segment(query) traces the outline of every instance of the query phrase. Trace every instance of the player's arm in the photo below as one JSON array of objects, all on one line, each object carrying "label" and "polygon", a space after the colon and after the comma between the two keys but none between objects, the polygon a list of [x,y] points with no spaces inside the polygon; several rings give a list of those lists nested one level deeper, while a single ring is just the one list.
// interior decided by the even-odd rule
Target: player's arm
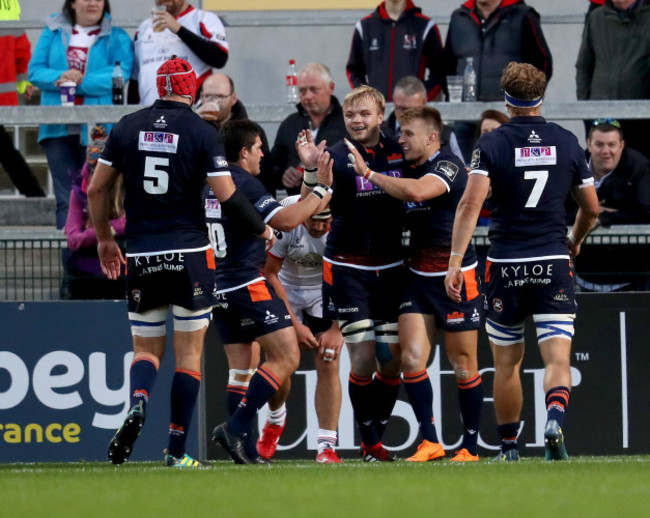
[{"label": "player's arm", "polygon": [[567,238],[570,256],[573,257],[577,256],[580,252],[581,245],[584,240],[597,221],[599,212],[599,203],[595,187],[593,183],[588,185],[578,185],[573,188],[573,196],[579,207],[574,224]]},{"label": "player's arm", "polygon": [[266,279],[273,287],[278,295],[285,303],[295,329],[299,345],[310,349],[319,347],[319,343],[314,336],[309,328],[300,322],[295,313],[288,299],[285,288],[280,280],[278,275],[283,263],[284,259],[273,255],[268,252],[263,272]]},{"label": "player's arm", "polygon": [[433,175],[426,175],[418,179],[406,178],[399,178],[391,177],[371,171],[366,165],[359,151],[346,138],[344,140],[350,152],[348,156],[355,169],[356,174],[363,177],[372,184],[376,185],[390,195],[401,200],[419,202],[428,200],[441,195],[447,192],[447,187],[441,179]]},{"label": "player's arm", "polygon": [[118,170],[99,159],[87,191],[90,215],[94,225],[98,243],[98,253],[102,271],[110,279],[116,279],[120,276],[121,266],[125,262],[120,249],[115,240],[110,222],[110,211],[111,191],[119,175]]},{"label": "player's arm", "polygon": [[265,224],[260,214],[252,205],[243,193],[237,189],[230,175],[217,174],[208,176],[207,181],[216,197],[219,201],[223,209],[229,216],[244,222],[247,224],[251,232],[271,243],[274,241],[274,237],[273,230]]},{"label": "player's arm", "polygon": [[456,302],[461,302],[461,291],[463,280],[461,269],[462,261],[475,229],[480,212],[489,190],[491,180],[484,174],[470,174],[463,196],[458,205],[454,220],[451,249],[448,269],[445,281],[445,286],[449,297]]},{"label": "player's arm", "polygon": [[329,179],[324,176],[318,177],[326,172],[319,172],[319,159],[323,153],[327,143],[324,139],[316,146],[310,130],[303,130],[298,135],[295,143],[295,147],[301,162],[304,168],[303,182],[301,186],[301,198],[306,198],[311,191],[319,182],[331,187],[332,182],[332,172],[330,167],[329,171]]},{"label": "player's arm", "polygon": [[331,195],[331,189],[328,187],[332,180],[332,171],[333,159],[330,158],[329,153],[325,152],[318,158],[317,177],[317,181],[316,186],[312,188],[310,192],[298,202],[283,208],[279,211],[269,220],[269,224],[273,227],[280,230],[287,231],[291,230],[301,224],[309,217],[323,211],[329,202]]}]

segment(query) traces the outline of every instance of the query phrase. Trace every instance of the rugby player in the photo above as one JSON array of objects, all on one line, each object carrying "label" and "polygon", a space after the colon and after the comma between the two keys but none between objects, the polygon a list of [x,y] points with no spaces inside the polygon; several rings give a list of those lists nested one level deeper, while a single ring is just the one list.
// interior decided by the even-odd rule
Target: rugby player
[{"label": "rugby player", "polygon": [[109,194],[119,174],[124,176],[127,250],[127,287],[129,318],[133,337],[134,356],[130,371],[130,408],[124,423],[111,440],[108,451],[110,461],[119,465],[128,458],[145,420],[146,407],[166,345],[166,323],[169,305],[173,312],[175,369],[171,390],[171,417],[168,448],[165,452],[165,465],[180,468],[197,467],[202,464],[184,451],[201,378],[201,360],[204,337],[215,300],[214,258],[207,235],[201,195],[206,179],[223,206],[248,231],[267,240],[273,240],[272,229],[267,228],[259,215],[236,188],[231,177],[217,130],[190,110],[196,87],[196,75],[190,64],[175,56],[158,67],[156,79],[159,98],[152,106],[126,116],[112,129],[88,190],[90,212],[97,232],[99,256],[103,272],[111,279],[118,278],[124,259],[113,237],[109,220]]},{"label": "rugby player", "polygon": [[356,173],[392,196],[406,203],[406,227],[410,233],[407,264],[409,269],[399,309],[398,327],[403,379],[408,396],[419,424],[423,440],[418,449],[407,461],[422,462],[444,458],[445,451],[439,442],[434,424],[432,387],[426,369],[431,349],[431,341],[437,329],[444,329],[446,351],[456,376],[464,431],[462,443],[452,461],[478,461],[477,440],[483,396],[483,388],[477,361],[477,341],[484,301],[479,291],[480,282],[476,273],[477,260],[473,248],[469,246],[462,263],[462,271],[465,282],[460,303],[450,301],[445,295],[444,279],[447,269],[454,215],[467,181],[464,163],[447,147],[441,149],[442,121],[438,109],[424,106],[407,109],[399,118],[402,133],[399,139],[405,158],[412,165],[405,169],[403,178],[379,174],[369,169],[356,148],[350,143],[349,148]]},{"label": "rugby player", "polygon": [[[349,149],[342,139],[328,149],[333,159],[334,191],[330,205],[333,218],[323,259],[323,297],[325,306],[333,310],[349,352],[351,364],[348,389],[362,441],[361,452],[365,461],[372,462],[394,460],[382,444],[382,437],[396,401],[400,383],[399,349],[397,327],[398,300],[396,296],[402,285],[404,275],[401,244],[404,209],[401,202],[362,177],[358,177],[348,159]],[[351,142],[368,166],[379,174],[402,177],[403,153],[397,141],[383,135],[380,130],[385,108],[385,99],[379,91],[369,86],[361,86],[351,91],[344,99],[343,107],[345,127]],[[308,192],[315,180],[311,177],[319,151],[313,143],[310,131],[300,133],[298,151],[305,168],[302,193]]]},{"label": "rugby player", "polygon": [[[228,353],[230,374],[244,374],[253,364],[253,341],[258,342],[266,358],[251,377],[244,394],[241,383],[239,393],[232,390],[228,397],[241,399],[230,419],[214,428],[212,439],[226,449],[236,464],[265,463],[249,444],[253,429],[252,425],[258,411],[296,369],[299,363],[298,343],[286,305],[261,273],[266,257],[264,244],[224,211],[212,192],[208,192],[205,203],[207,222],[216,257],[217,302],[213,312],[216,328]],[[284,207],[269,194],[256,176],[260,171],[262,128],[253,121],[242,119],[228,122],[221,128],[224,134],[226,155],[234,182],[268,224],[279,230],[291,230],[312,215],[321,211],[329,200],[328,186],[331,182],[331,162],[325,154],[321,157],[317,178],[320,182],[307,197],[288,207]]]},{"label": "rugby player", "polygon": [[[519,459],[517,445],[523,399],[520,376],[520,368],[524,353],[524,319],[531,314],[536,326],[538,344],[545,367],[544,388],[546,395],[547,420],[544,431],[546,460],[567,459],[562,428],[571,388],[570,355],[576,307],[570,259],[580,253],[580,246],[598,216],[598,202],[593,180],[576,137],[556,124],[547,122],[539,114],[546,86],[545,74],[529,64],[511,62],[503,73],[501,81],[511,121],[480,137],[472,156],[470,176],[455,216],[448,272],[445,281],[448,295],[455,301],[461,301],[464,281],[462,266],[482,204],[491,188],[492,220],[489,233],[491,243],[486,264],[487,300],[486,325],[495,363],[494,402],[499,433],[502,440],[501,452],[494,460],[515,461]],[[574,224],[568,235],[564,202],[570,191],[580,207]]]},{"label": "rugby player", "polygon": [[[339,360],[343,339],[336,320],[324,316],[322,297],[322,258],[331,221],[331,210],[327,209],[309,218],[301,225],[289,232],[278,232],[276,242],[267,254],[264,274],[287,305],[298,339],[299,346],[303,349],[309,349],[315,352],[314,361],[317,377],[315,393],[315,409],[319,424],[316,463],[342,463],[336,452],[337,428],[341,405],[341,385],[339,375]],[[288,396],[290,381],[289,377],[275,398],[269,401],[269,415],[256,449],[264,458],[272,458],[286,422],[286,411],[285,402]],[[282,205],[288,206],[299,201],[300,196],[291,196],[282,200]]]}]

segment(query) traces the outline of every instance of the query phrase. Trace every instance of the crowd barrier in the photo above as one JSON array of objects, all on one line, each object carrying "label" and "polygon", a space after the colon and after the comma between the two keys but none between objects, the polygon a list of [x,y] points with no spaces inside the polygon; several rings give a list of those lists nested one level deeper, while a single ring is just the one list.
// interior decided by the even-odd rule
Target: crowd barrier
[{"label": "crowd barrier", "polygon": [[[0,302],[0,327],[4,331],[0,351],[0,462],[105,461],[108,442],[129,409],[128,369],[133,355],[125,301],[82,301],[78,302]],[[647,346],[649,293],[578,294],[579,309],[572,355],[572,393],[564,428],[569,455],[650,454],[647,437],[650,432],[650,386],[646,373],[650,352]],[[225,386],[229,375],[224,352],[212,327],[207,334],[202,383],[196,418],[189,433],[188,454],[202,458],[226,458],[224,452],[210,443],[211,429],[227,417]],[[299,370],[295,373],[288,403],[288,424],[279,445],[277,458],[315,458],[318,427],[313,402],[316,378],[311,353],[305,351]],[[526,456],[543,457],[543,430],[545,415],[543,380],[544,370],[535,341],[534,325],[527,325],[528,346],[522,370],[524,405],[520,435],[521,453]],[[455,379],[441,337],[435,342],[428,371],[434,390],[434,415],[441,440],[448,451],[458,448],[461,432]],[[174,364],[170,344],[148,406],[147,421],[131,459],[162,461],[162,450],[167,443],[169,387]],[[494,456],[500,442],[496,431],[492,394],[493,368],[485,333],[480,332],[479,365],[485,388],[483,416],[479,432],[480,456],[487,458]],[[384,441],[401,459],[412,453],[419,442],[417,423],[402,388]],[[342,458],[358,458],[359,442],[346,388],[350,361],[344,348],[341,359],[340,374],[344,397],[339,424],[339,451]],[[265,418],[265,408],[259,413],[259,425]]]}]

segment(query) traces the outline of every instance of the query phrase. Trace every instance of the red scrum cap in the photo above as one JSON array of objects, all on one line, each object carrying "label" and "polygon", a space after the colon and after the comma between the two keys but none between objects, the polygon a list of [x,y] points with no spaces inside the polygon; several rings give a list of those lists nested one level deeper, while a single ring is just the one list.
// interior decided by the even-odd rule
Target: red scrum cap
[{"label": "red scrum cap", "polygon": [[196,93],[196,75],[191,65],[186,61],[174,55],[170,59],[163,63],[158,69],[156,75],[156,81],[159,97],[173,94],[188,97],[193,101]]}]

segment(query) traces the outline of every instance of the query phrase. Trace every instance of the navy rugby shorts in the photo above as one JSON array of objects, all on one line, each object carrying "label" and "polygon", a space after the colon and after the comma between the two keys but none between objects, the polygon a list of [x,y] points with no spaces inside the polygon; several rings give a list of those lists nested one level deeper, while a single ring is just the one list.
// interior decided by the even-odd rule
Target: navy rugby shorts
[{"label": "navy rugby shorts", "polygon": [[276,293],[272,286],[265,279],[235,290],[219,293],[216,304],[213,310],[213,318],[219,335],[223,344],[246,343],[254,341],[256,338],[281,329],[292,326],[291,318],[284,302]]},{"label": "navy rugby shorts", "polygon": [[480,329],[484,305],[484,298],[481,292],[480,280],[474,269],[463,271],[464,279],[463,289],[461,293],[462,301],[458,304],[448,297],[444,283],[445,276],[427,276],[419,275],[411,271],[408,272],[406,287],[399,309],[399,314],[414,313],[435,316],[436,327],[446,331],[455,332]]},{"label": "navy rugby shorts", "polygon": [[523,322],[528,315],[553,314],[575,314],[576,306],[573,276],[569,259],[550,259],[546,260],[534,260],[523,262],[486,262],[486,317],[492,321],[506,325],[515,325]]},{"label": "navy rugby shorts", "polygon": [[162,254],[135,255],[127,258],[126,283],[129,312],[141,313],[167,305],[177,305],[189,310],[197,310],[212,307],[216,302],[215,260],[212,248],[204,251],[190,252],[173,252]]}]

